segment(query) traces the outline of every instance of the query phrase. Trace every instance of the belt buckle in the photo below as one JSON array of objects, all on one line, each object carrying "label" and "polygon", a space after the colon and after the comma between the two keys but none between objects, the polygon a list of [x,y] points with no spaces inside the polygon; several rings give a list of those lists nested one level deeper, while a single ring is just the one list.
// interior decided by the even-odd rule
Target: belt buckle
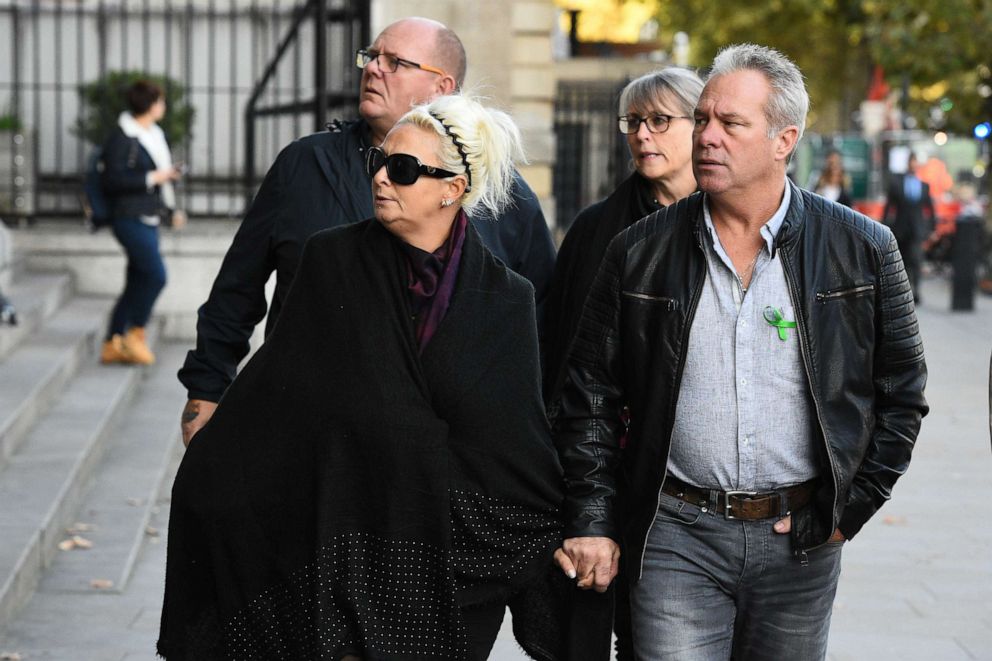
[{"label": "belt buckle", "polygon": [[739,519],[731,514],[731,507],[730,498],[736,496],[738,497],[743,496],[748,496],[748,497],[757,495],[760,492],[756,491],[733,490],[724,492],[725,503],[724,504],[724,516],[726,520],[734,520]]}]

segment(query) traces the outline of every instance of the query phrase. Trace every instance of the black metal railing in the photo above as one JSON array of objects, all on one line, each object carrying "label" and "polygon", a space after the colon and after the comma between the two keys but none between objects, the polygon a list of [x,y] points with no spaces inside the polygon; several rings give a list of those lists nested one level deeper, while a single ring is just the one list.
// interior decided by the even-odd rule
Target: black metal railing
[{"label": "black metal railing", "polygon": [[331,118],[355,116],[359,73],[352,61],[355,49],[368,44],[369,0],[21,0],[0,0],[0,218],[81,217],[80,180],[93,146],[71,130],[83,108],[78,87],[117,70],[136,70],[173,79],[182,85],[196,115],[187,140],[173,147],[175,157],[189,164],[189,173],[180,189],[180,202],[192,216],[220,217],[239,216],[259,183],[259,178],[285,143],[318,129]]},{"label": "black metal railing", "polygon": [[556,221],[558,229],[567,230],[579,211],[609,194],[630,172],[630,158],[624,137],[617,129],[616,120],[619,95],[627,81],[559,81],[554,110],[554,127],[556,138],[556,157],[553,175],[553,187],[556,205]]}]

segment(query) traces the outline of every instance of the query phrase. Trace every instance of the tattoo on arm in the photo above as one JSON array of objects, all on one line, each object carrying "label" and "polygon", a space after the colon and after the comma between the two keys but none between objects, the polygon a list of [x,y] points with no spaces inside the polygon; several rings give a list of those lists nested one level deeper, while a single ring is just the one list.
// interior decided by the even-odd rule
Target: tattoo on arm
[{"label": "tattoo on arm", "polygon": [[196,403],[189,403],[184,409],[182,413],[181,420],[183,424],[188,424],[195,420],[198,416],[200,412],[199,405]]}]

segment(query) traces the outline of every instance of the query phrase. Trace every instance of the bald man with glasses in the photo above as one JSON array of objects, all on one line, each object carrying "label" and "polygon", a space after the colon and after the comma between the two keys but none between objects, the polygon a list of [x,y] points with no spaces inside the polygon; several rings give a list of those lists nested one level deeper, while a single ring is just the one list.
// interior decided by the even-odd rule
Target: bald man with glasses
[{"label": "bald man with glasses", "polygon": [[[249,349],[249,339],[256,325],[267,315],[266,336],[273,327],[296,270],[305,240],[316,231],[361,221],[373,216],[371,183],[364,166],[367,150],[380,144],[397,120],[412,106],[459,90],[465,78],[466,54],[457,35],[442,24],[425,18],[407,18],[389,25],[371,45],[356,52],[356,64],[363,70],[358,107],[360,119],[352,122],[331,122],[328,130],[294,141],[280,153],[264,180],[227,253],[208,298],[198,311],[196,348],[190,351],[178,377],[189,393],[182,415],[183,440],[186,444],[209,419]],[[488,249],[535,286],[539,315],[554,266],[555,252],[551,236],[535,194],[517,174],[512,191],[515,201],[499,218],[481,217],[469,218]],[[267,309],[264,288],[273,270],[276,274],[275,292]]]}]

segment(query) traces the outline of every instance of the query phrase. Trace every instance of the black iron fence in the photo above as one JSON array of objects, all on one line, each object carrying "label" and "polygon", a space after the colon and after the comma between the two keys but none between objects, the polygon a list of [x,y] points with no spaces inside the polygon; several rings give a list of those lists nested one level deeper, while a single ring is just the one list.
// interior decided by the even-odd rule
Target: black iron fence
[{"label": "black iron fence", "polygon": [[578,212],[588,205],[605,197],[631,172],[629,154],[624,137],[617,129],[618,100],[626,81],[559,81],[554,112],[554,127],[556,138],[556,158],[553,176],[553,186],[556,203],[556,223],[561,230],[567,230]]},{"label": "black iron fence", "polygon": [[180,189],[180,203],[192,216],[238,216],[278,151],[292,139],[320,129],[328,119],[354,117],[360,72],[353,64],[354,51],[369,42],[369,0],[0,0],[0,89],[0,218],[81,217],[80,180],[93,147],[72,130],[82,111],[79,87],[113,71],[136,70],[173,79],[182,85],[196,115],[187,138],[173,148],[176,158],[187,162],[190,171]]}]

